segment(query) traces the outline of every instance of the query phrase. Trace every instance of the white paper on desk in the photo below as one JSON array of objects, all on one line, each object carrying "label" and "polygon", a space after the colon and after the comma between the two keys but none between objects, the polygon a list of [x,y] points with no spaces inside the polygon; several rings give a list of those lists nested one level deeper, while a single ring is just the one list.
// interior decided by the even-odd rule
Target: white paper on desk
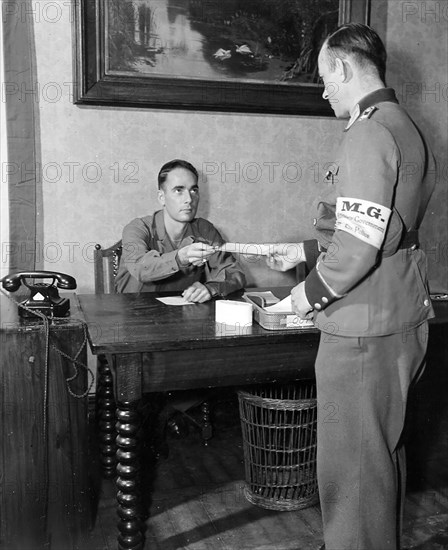
[{"label": "white paper on desk", "polygon": [[191,305],[195,303],[187,300],[182,296],[169,296],[167,297],[161,297],[155,298],[158,300],[167,305],[178,306]]},{"label": "white paper on desk", "polygon": [[291,295],[288,295],[287,297],[280,301],[272,305],[262,308],[266,311],[273,313],[293,313],[292,305],[291,300]]},{"label": "white paper on desk", "polygon": [[226,243],[216,249],[218,251],[227,252],[235,254],[248,255],[263,255],[265,256],[269,254],[272,247],[273,246],[268,244],[246,243]]},{"label": "white paper on desk", "polygon": [[272,291],[248,291],[246,294],[249,298],[254,296],[262,298],[267,306],[277,303],[281,300],[273,294]]}]

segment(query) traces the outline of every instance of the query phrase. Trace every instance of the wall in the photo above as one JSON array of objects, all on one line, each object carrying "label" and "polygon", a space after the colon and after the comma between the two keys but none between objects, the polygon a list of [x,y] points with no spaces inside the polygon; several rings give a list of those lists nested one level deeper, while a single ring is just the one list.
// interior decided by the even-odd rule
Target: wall
[{"label": "wall", "polygon": [[436,189],[428,208],[421,230],[421,243],[428,256],[432,289],[444,288],[446,293],[448,286],[448,159],[447,155],[448,145],[448,1],[401,1],[389,0],[388,5],[386,42],[388,46],[388,84],[395,88],[400,101],[411,114],[416,122],[429,140],[437,161],[437,182]]},{"label": "wall", "polygon": [[[41,225],[41,267],[70,273],[77,278],[80,292],[93,292],[92,245],[97,242],[107,246],[119,239],[123,225],[134,217],[147,214],[156,208],[156,174],[163,163],[175,157],[187,158],[202,171],[200,215],[208,217],[219,228],[226,239],[247,242],[268,242],[298,240],[312,235],[308,212],[310,203],[318,192],[327,164],[333,160],[343,126],[343,122],[328,118],[222,114],[214,113],[132,109],[117,109],[74,106],[71,100],[72,65],[71,14],[68,3],[63,3],[56,17],[55,2],[34,1],[37,69],[39,82],[35,99],[39,99],[40,143],[42,174],[39,188]],[[391,84],[401,86],[401,82],[425,83],[446,82],[447,30],[446,20],[431,24],[417,13],[421,6],[430,2],[373,1],[373,19],[386,41],[390,56],[389,75]],[[447,139],[447,102],[443,101],[427,103],[417,93],[411,97],[406,87],[405,104],[433,139],[438,157],[445,162]],[[424,229],[424,240],[428,243],[439,242],[442,249],[447,243],[446,178],[440,184]],[[243,262],[251,285],[293,284],[293,276],[271,272],[262,261],[251,262],[249,257]],[[440,255],[431,262],[432,277],[447,285],[446,257],[441,259]],[[416,6],[416,14],[406,14],[407,20],[403,22],[404,4]],[[435,71],[435,65],[446,72]]]},{"label": "wall", "polygon": [[[0,190],[0,234],[3,242],[9,243],[9,200],[8,185],[1,185]],[[6,124],[6,106],[4,100],[0,104],[0,162],[3,167],[7,162],[8,158],[6,145],[7,141]],[[0,75],[4,75],[3,48],[2,50],[3,38],[3,28],[0,23]],[[9,265],[2,260],[0,263],[0,277],[3,277],[9,273]]]}]

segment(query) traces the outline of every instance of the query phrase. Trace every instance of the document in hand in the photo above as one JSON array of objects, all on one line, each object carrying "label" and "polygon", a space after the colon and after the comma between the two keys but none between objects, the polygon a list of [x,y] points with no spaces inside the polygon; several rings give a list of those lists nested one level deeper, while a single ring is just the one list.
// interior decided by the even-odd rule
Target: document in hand
[{"label": "document in hand", "polygon": [[216,249],[216,251],[229,252],[229,253],[245,255],[269,255],[273,246],[268,244],[246,243],[225,243]]}]

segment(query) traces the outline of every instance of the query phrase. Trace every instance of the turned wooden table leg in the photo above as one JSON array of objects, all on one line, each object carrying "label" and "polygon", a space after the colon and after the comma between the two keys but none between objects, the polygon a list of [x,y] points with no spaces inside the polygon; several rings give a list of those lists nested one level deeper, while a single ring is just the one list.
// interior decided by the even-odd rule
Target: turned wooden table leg
[{"label": "turned wooden table leg", "polygon": [[104,478],[110,479],[116,476],[116,430],[115,426],[116,418],[116,405],[114,396],[113,379],[110,367],[105,357],[101,355],[98,360],[97,374],[98,378],[96,400],[96,410],[98,426],[101,470]]},{"label": "turned wooden table leg", "polygon": [[117,496],[118,507],[117,511],[119,516],[118,527],[119,532],[118,541],[118,550],[142,550],[144,545],[142,513],[142,503],[140,487],[140,465],[139,440],[140,416],[135,403],[122,403],[118,403],[116,428],[117,432],[117,478],[116,483],[118,491]]},{"label": "turned wooden table leg", "polygon": [[203,445],[207,447],[209,439],[211,439],[213,435],[213,427],[211,421],[210,410],[210,406],[208,401],[204,401],[201,406],[202,418],[202,428],[201,432]]}]

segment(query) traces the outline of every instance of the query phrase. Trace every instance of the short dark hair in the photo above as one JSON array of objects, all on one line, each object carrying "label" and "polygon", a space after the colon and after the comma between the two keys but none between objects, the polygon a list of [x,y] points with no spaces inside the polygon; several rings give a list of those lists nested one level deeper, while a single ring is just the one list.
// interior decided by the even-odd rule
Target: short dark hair
[{"label": "short dark hair", "polygon": [[196,169],[192,164],[187,161],[180,159],[175,159],[170,161],[163,165],[159,172],[158,177],[158,187],[160,190],[166,180],[169,173],[173,170],[177,168],[183,168],[191,172],[195,177],[197,183],[198,179],[198,173]]},{"label": "short dark hair", "polygon": [[386,63],[387,55],[384,45],[377,33],[369,26],[359,23],[349,23],[341,26],[328,36],[323,45],[327,51],[327,57],[330,68],[334,70],[336,57],[343,59],[348,55],[352,55],[359,66],[365,69],[372,67],[376,69],[382,81],[385,82]]}]

